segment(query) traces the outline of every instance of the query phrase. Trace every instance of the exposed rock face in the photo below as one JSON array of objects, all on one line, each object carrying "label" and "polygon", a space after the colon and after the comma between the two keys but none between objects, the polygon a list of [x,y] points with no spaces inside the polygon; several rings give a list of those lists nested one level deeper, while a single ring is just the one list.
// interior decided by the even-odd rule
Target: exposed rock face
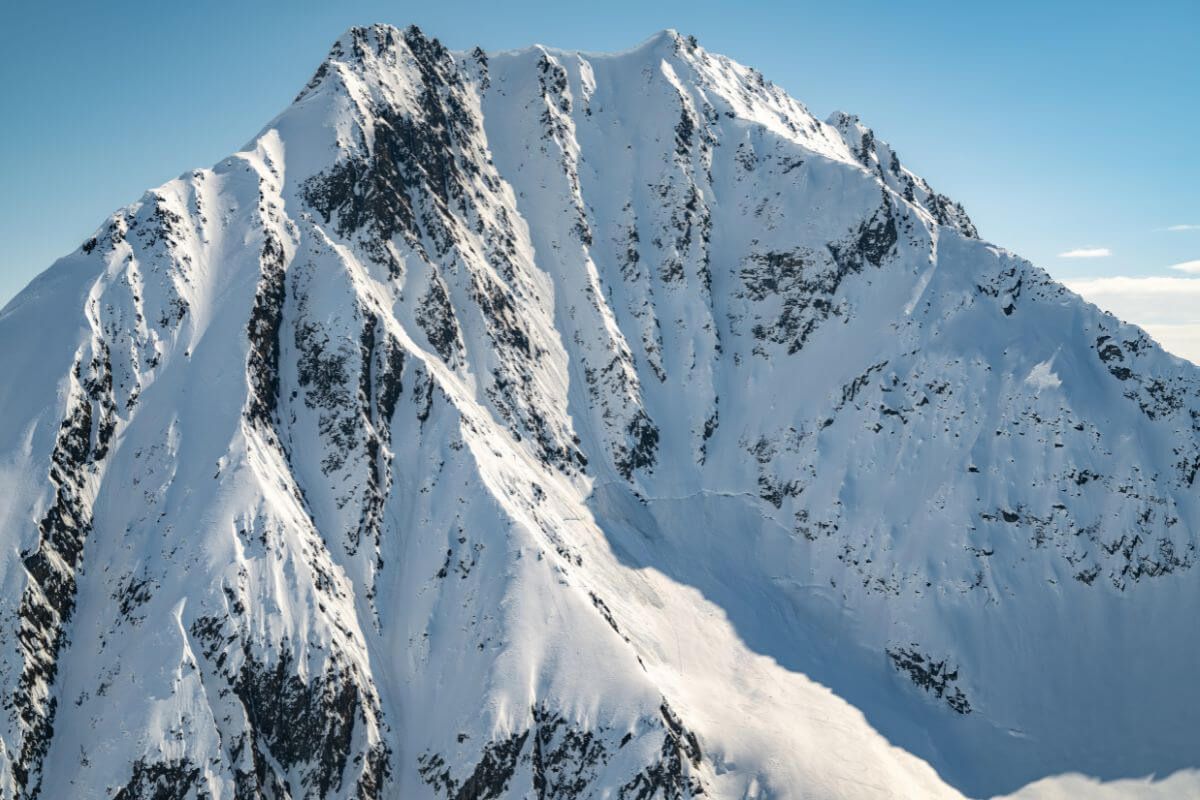
[{"label": "exposed rock face", "polygon": [[621,55],[588,55],[539,47],[496,54],[451,52],[418,30],[379,26],[349,30],[290,107],[239,154],[165,184],[114,217],[0,312],[0,411],[0,798],[629,798],[990,795],[1068,771],[1110,779],[1196,767],[1199,637],[1192,635],[1200,507],[1200,374],[1130,327],[1086,304],[1022,259],[982,241],[964,210],[900,164],[893,150],[849,114],[822,122],[760,75],[669,31]]}]

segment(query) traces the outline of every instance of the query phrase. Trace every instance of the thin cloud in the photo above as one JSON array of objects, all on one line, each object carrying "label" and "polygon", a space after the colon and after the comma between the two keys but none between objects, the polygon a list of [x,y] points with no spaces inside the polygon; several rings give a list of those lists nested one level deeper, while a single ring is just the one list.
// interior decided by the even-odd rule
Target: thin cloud
[{"label": "thin cloud", "polygon": [[1080,248],[1074,249],[1058,254],[1058,258],[1099,258],[1108,257],[1112,255],[1110,248],[1101,247],[1087,248]]},{"label": "thin cloud", "polygon": [[1170,269],[1186,273],[1193,274],[1200,273],[1200,259],[1177,263],[1169,266]]},{"label": "thin cloud", "polygon": [[1166,228],[1167,231],[1173,232],[1177,232],[1200,231],[1200,224],[1181,224],[1177,225],[1173,225]]}]

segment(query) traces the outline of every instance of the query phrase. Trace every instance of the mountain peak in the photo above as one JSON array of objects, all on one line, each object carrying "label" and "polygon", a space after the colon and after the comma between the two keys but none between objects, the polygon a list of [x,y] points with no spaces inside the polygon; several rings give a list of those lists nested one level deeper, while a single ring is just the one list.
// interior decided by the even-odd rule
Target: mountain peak
[{"label": "mountain peak", "polygon": [[673,28],[665,28],[656,32],[632,49],[661,49],[668,48],[673,50],[688,39],[694,41],[694,37],[684,37],[680,35],[678,31]]},{"label": "mountain peak", "polygon": [[933,190],[925,180],[901,164],[899,157],[889,144],[877,138],[873,130],[862,123],[857,115],[835,110],[825,121],[838,132],[854,157],[860,165],[876,174],[887,187],[901,195],[905,200],[922,208],[939,224],[953,227],[969,238],[978,238],[978,232],[962,205]]},{"label": "mountain peak", "polygon": [[0,324],[0,616],[0,797],[158,797],[641,797],[872,796],[881,786],[902,797],[994,796],[1070,772],[1112,779],[1194,767],[1200,642],[1190,631],[1200,530],[1200,374],[1013,254],[980,240],[964,211],[917,176],[855,116],[837,113],[825,124],[759,73],[666,30],[622,55],[553,50],[451,52],[417,29],[379,25],[347,30],[298,99],[237,154],[150,191],[15,298]]}]

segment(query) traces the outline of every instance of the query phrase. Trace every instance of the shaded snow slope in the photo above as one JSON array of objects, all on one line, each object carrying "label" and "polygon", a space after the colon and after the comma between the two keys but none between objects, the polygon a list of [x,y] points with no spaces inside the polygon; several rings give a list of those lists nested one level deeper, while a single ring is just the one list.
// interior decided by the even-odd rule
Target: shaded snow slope
[{"label": "shaded snow slope", "polygon": [[[553,50],[451,53],[418,30],[378,26],[348,31],[291,106],[236,155],[147,192],[0,311],[0,612],[0,796],[16,798],[947,797],[1057,791],[1197,767],[1200,640],[1196,635],[1200,373],[1014,255],[981,240],[963,208],[932,189],[852,115],[821,121],[758,74],[669,31],[613,56]],[[1151,790],[1191,785],[1186,772]]]}]

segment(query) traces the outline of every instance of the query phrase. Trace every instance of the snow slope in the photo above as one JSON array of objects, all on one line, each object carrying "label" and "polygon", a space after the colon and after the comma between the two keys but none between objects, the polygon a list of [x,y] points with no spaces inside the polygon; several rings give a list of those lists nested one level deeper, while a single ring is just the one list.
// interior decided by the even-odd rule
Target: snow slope
[{"label": "snow slope", "polygon": [[624,53],[448,51],[418,30],[377,26],[347,31],[293,104],[236,155],[147,192],[0,311],[0,697],[0,797],[101,798],[668,798],[1066,796],[1103,781],[1171,796],[1200,790],[1196,551],[1200,517],[1200,373],[1014,255],[981,240],[965,211],[913,173],[853,115],[822,122],[760,75],[668,30]]}]

